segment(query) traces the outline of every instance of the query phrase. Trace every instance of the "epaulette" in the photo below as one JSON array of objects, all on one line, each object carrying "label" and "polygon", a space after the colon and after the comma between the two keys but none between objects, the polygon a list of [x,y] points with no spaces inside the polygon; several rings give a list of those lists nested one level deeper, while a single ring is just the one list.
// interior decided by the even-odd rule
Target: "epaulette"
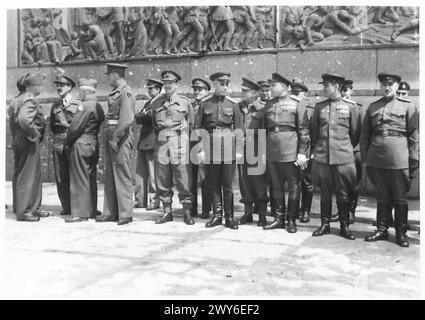
[{"label": "epaulette", "polygon": [[212,95],[208,95],[204,97],[200,100],[203,102],[208,100],[214,96]]},{"label": "epaulette", "polygon": [[237,104],[237,101],[231,97],[227,96],[224,97],[227,98],[227,99],[235,104]]},{"label": "epaulette", "polygon": [[177,95],[182,99],[188,101],[186,102],[191,102],[191,101],[187,96],[181,95]]},{"label": "epaulette", "polygon": [[411,100],[400,97],[397,97],[398,100],[405,102],[411,103]]},{"label": "epaulette", "polygon": [[316,105],[328,104],[327,103],[329,102],[330,98],[325,98],[327,99],[317,102],[316,101]]},{"label": "epaulette", "polygon": [[289,97],[298,102],[300,102],[302,99],[294,95],[290,95]]},{"label": "epaulette", "polygon": [[373,105],[380,102],[385,98],[383,97],[382,97],[377,100],[371,103],[370,104],[369,106]]},{"label": "epaulette", "polygon": [[342,98],[343,101],[350,103],[354,105],[358,104],[354,101],[346,98]]}]

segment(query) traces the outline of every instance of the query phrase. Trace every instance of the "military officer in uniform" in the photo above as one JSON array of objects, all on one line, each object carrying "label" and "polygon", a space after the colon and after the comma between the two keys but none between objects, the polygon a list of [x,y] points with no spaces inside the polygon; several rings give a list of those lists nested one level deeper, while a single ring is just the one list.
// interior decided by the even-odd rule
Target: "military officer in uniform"
[{"label": "military officer in uniform", "polygon": [[[238,164],[239,182],[241,197],[241,201],[244,205],[244,214],[239,221],[239,225],[253,222],[253,206],[256,205],[259,218],[257,225],[262,227],[267,225],[266,215],[268,198],[267,195],[267,183],[264,142],[260,141],[258,132],[262,124],[262,114],[265,104],[260,102],[258,95],[261,88],[258,84],[251,80],[246,78],[242,78],[242,101],[238,104],[241,113],[245,134],[245,156],[243,164]],[[260,168],[261,163],[252,163],[252,159],[247,158],[251,154],[261,162],[264,169],[262,173],[256,172],[258,174],[250,173],[250,169],[255,167]],[[248,148],[254,151],[247,151]]]},{"label": "military officer in uniform", "polygon": [[[267,102],[263,114],[263,122],[262,127],[267,130],[267,169],[272,182],[272,194],[276,209],[276,215],[274,221],[269,225],[264,227],[265,231],[280,228],[285,228],[285,211],[287,220],[287,231],[294,234],[297,230],[296,223],[300,194],[299,190],[300,174],[300,170],[305,166],[307,159],[309,143],[309,136],[305,108],[301,105],[299,105],[300,99],[294,96],[290,95],[292,82],[278,73],[273,73],[271,81],[271,91],[273,99]],[[286,211],[284,185],[286,181],[288,185],[288,207]]]},{"label": "military officer in uniform", "polygon": [[[135,184],[135,208],[146,208],[146,210],[155,210],[160,207],[159,200],[156,190],[155,184],[154,153],[155,135],[152,124],[151,111],[152,103],[161,93],[163,82],[155,79],[147,79],[147,88],[150,99],[144,105],[141,109],[135,116],[136,123],[141,125],[138,147],[136,167]],[[149,205],[148,202],[148,193],[149,197]]]},{"label": "military officer in uniform", "polygon": [[41,167],[40,150],[46,125],[43,113],[36,97],[40,94],[41,86],[43,82],[42,78],[37,74],[33,74],[27,73],[18,80],[19,95],[11,100],[8,110],[14,155],[13,198],[13,207],[17,221],[38,222],[40,218],[49,216],[40,210],[42,195],[42,186]]},{"label": "military officer in uniform", "polygon": [[108,97],[108,110],[105,123],[106,127],[105,150],[105,163],[104,210],[101,216],[96,217],[96,222],[118,221],[118,225],[123,225],[132,222],[133,206],[132,160],[133,138],[132,125],[135,113],[135,97],[130,87],[127,83],[124,78],[127,65],[112,63],[107,63],[106,65],[109,82],[113,90]]},{"label": "military officer in uniform", "polygon": [[[299,218],[301,223],[308,223],[310,220],[311,207],[313,195],[313,186],[311,178],[311,163],[312,165],[311,155],[307,155],[307,165],[302,169],[301,174],[301,205]],[[310,99],[305,96],[308,91],[308,87],[299,79],[293,79],[292,84],[292,94],[297,97],[301,99],[300,103],[305,107],[307,118],[309,132],[311,129],[311,119],[314,109],[314,103]]]},{"label": "military officer in uniform", "polygon": [[94,219],[97,214],[97,165],[99,158],[99,147],[98,136],[100,127],[105,117],[104,112],[95,95],[97,84],[96,79],[89,79],[81,78],[78,83],[80,92],[79,95],[81,102],[69,126],[65,143],[69,151],[70,187],[71,217],[65,219],[66,222],[79,222],[86,221],[90,218]]},{"label": "military officer in uniform", "polygon": [[[355,211],[357,207],[358,199],[358,186],[360,182],[362,175],[362,167],[360,153],[360,144],[354,147],[354,154],[355,164],[358,182],[357,188],[349,195],[350,201],[350,218],[349,222],[351,224],[355,222]],[[362,110],[362,105],[356,102],[351,100],[351,96],[353,93],[353,80],[345,80],[342,85],[341,92],[342,97],[355,103],[359,110],[362,119],[364,115],[363,108]],[[332,215],[331,222],[335,222],[339,220],[339,214],[338,212],[334,215]]]},{"label": "military officer in uniform", "polygon": [[401,81],[399,84],[399,87],[397,91],[397,96],[404,98],[408,98],[410,89],[410,85],[406,82],[405,81]]},{"label": "military officer in uniform", "polygon": [[[230,83],[230,73],[222,72],[218,72],[209,76],[215,90],[214,94],[203,99],[198,109],[195,120],[195,129],[203,129],[208,131],[209,139],[205,140],[202,137],[203,149],[200,153],[200,159],[205,162],[207,173],[207,180],[212,192],[213,210],[213,218],[206,225],[207,228],[217,226],[222,224],[223,211],[222,200],[224,200],[224,204],[225,226],[231,229],[238,229],[238,225],[234,220],[234,210],[232,182],[236,167],[236,162],[237,158],[242,158],[242,151],[243,143],[237,143],[236,138],[240,142],[243,137],[242,129],[243,126],[240,111],[235,100],[230,97],[226,94]],[[237,129],[242,133],[242,137],[236,137]]]},{"label": "military officer in uniform", "polygon": [[173,184],[173,178],[175,179],[178,192],[179,199],[183,206],[184,214],[184,223],[192,226],[195,222],[190,213],[192,207],[191,180],[191,171],[189,159],[190,145],[190,132],[193,127],[193,112],[189,99],[181,96],[177,93],[178,83],[181,79],[180,75],[173,71],[163,71],[161,74],[161,80],[164,84],[164,93],[152,102],[151,112],[152,122],[156,137],[155,149],[154,153],[156,189],[163,206],[164,211],[162,217],[156,220],[155,224],[162,224],[173,220],[172,210]]},{"label": "military officer in uniform", "polygon": [[358,144],[360,136],[361,118],[359,110],[355,103],[341,97],[341,87],[345,78],[334,74],[322,74],[324,95],[329,98],[316,104],[311,121],[311,144],[314,155],[312,173],[313,185],[320,187],[321,191],[320,199],[321,225],[317,230],[313,232],[313,236],[320,236],[330,233],[330,224],[332,204],[332,194],[335,193],[339,213],[340,229],[340,236],[350,240],[356,239],[349,228],[349,214],[350,200],[349,195],[357,188],[357,180],[353,148]]},{"label": "military officer in uniform", "polygon": [[361,132],[361,143],[360,148],[362,161],[366,163],[368,176],[375,185],[377,194],[377,230],[364,239],[369,242],[388,239],[389,220],[393,203],[395,211],[394,223],[397,244],[402,247],[408,247],[409,243],[406,236],[408,211],[407,194],[410,186],[410,182],[414,177],[419,164],[419,115],[417,109],[410,100],[397,96],[401,76],[381,72],[378,76],[383,94],[382,98],[374,102],[368,107],[364,119]]},{"label": "military officer in uniform", "polygon": [[69,165],[69,151],[66,147],[65,141],[68,128],[77,109],[80,104],[80,101],[72,96],[71,91],[75,86],[75,83],[73,79],[65,74],[63,74],[56,77],[54,81],[60,98],[52,104],[50,115],[50,126],[53,136],[53,162],[58,193],[62,208],[61,215],[71,215],[70,198],[70,188]]},{"label": "military officer in uniform", "polygon": [[[206,170],[204,164],[198,164],[192,163],[192,187],[191,191],[193,196],[192,209],[191,216],[197,216],[197,209],[198,205],[197,201],[198,195],[198,176],[201,181],[202,212],[201,217],[203,219],[208,219],[211,208],[212,202],[211,195],[211,191],[209,190],[206,178]],[[194,98],[192,102],[193,113],[195,116],[201,103],[202,99],[206,97],[211,89],[210,84],[205,80],[201,78],[193,78],[191,86],[193,90],[194,94]],[[196,141],[191,141],[192,148],[196,143]]]}]

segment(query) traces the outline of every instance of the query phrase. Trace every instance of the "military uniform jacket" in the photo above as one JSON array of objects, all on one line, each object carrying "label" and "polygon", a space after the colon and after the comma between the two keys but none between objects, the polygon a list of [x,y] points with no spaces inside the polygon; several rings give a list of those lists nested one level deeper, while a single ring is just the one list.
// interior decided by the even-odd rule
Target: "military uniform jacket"
[{"label": "military uniform jacket", "polygon": [[159,148],[167,142],[171,153],[173,151],[172,161],[180,161],[181,157],[186,156],[189,151],[190,133],[193,127],[193,113],[190,100],[175,93],[168,99],[165,93],[161,95],[152,102],[151,112],[153,127],[156,137],[156,148]]},{"label": "military uniform jacket", "polygon": [[118,86],[108,95],[108,111],[106,116],[107,124],[111,124],[115,122],[117,126],[108,126],[108,139],[111,141],[116,142],[118,146],[130,135],[135,113],[135,97],[132,92],[130,87],[124,79],[120,79]]},{"label": "military uniform jacket", "polygon": [[[364,118],[361,133],[361,154],[362,160],[370,167],[386,169],[404,169],[417,166],[419,157],[419,132],[418,128],[419,122],[419,112],[409,100],[397,97],[392,99],[381,98],[370,105],[367,110]],[[401,134],[399,135],[392,135],[393,132]]]},{"label": "military uniform jacket", "polygon": [[155,142],[155,134],[153,130],[153,126],[152,122],[151,111],[147,112],[145,117],[142,116],[144,112],[143,111],[149,110],[150,106],[152,103],[153,99],[148,100],[140,111],[135,116],[136,123],[141,125],[139,138],[138,145],[138,150],[153,150]]},{"label": "military uniform jacket", "polygon": [[275,98],[267,102],[263,112],[262,128],[267,129],[267,161],[280,162],[291,162],[297,160],[297,154],[308,154],[309,140],[309,136],[308,123],[305,109],[303,105],[299,105],[300,99],[291,95],[286,95],[288,96]]},{"label": "military uniform jacket", "polygon": [[[239,108],[236,101],[229,97],[216,95],[204,97],[198,109],[195,119],[195,129],[204,129],[208,131],[210,136],[209,148],[205,141],[204,147],[209,149],[210,159],[217,161],[225,161],[225,156],[227,161],[227,153],[225,154],[224,150],[232,150],[231,155],[234,160],[235,158],[236,152],[242,154],[242,149],[236,150],[236,147],[241,148],[243,147],[243,123]],[[212,151],[214,150],[213,140],[220,137],[221,141],[221,150]],[[226,135],[237,129],[240,129],[240,134],[236,135],[231,134],[231,139]],[[239,141],[236,145],[236,137]]]},{"label": "military uniform jacket", "polygon": [[81,105],[81,101],[71,96],[65,101],[61,98],[54,102],[51,108],[50,117],[50,128],[53,134],[53,148],[58,151],[62,151],[67,135],[67,131],[70,124],[74,115],[78,109]]},{"label": "military uniform jacket", "polygon": [[217,6],[212,10],[214,10],[212,14],[212,21],[224,21],[233,19],[233,14],[231,8],[228,6]]},{"label": "military uniform jacket", "polygon": [[41,141],[43,137],[46,125],[43,113],[39,104],[34,95],[30,92],[25,92],[12,99],[8,110],[10,130],[11,132],[14,145],[23,139],[33,142],[39,139]]},{"label": "military uniform jacket", "polygon": [[314,158],[317,162],[330,165],[340,165],[349,164],[354,162],[353,148],[359,143],[361,124],[361,118],[359,109],[355,103],[349,100],[340,97],[334,100],[330,99],[317,103],[314,110],[311,122],[311,133],[312,147],[314,154]]},{"label": "military uniform jacket", "polygon": [[[311,121],[315,106],[314,102],[308,98],[304,97],[300,100],[299,105],[300,108],[305,108],[307,124],[307,127],[309,131],[310,134],[311,130]],[[310,156],[312,151],[311,146],[311,141],[309,138],[309,144],[308,149],[309,151],[307,155],[308,159]]]},{"label": "military uniform jacket", "polygon": [[104,112],[101,106],[94,95],[88,95],[79,107],[75,113],[67,132],[66,144],[71,145],[76,142],[85,143],[91,143],[95,145],[98,143],[98,136],[100,127],[105,118]]}]

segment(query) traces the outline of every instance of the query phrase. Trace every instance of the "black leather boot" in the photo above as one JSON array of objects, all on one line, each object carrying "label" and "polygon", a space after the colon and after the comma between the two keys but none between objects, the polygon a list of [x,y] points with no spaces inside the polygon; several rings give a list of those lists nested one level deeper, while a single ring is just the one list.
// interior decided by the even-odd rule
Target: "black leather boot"
[{"label": "black leather boot", "polygon": [[354,224],[355,220],[355,212],[357,207],[358,201],[358,191],[354,191],[350,198],[350,204],[349,209],[350,215],[349,222],[350,224]]},{"label": "black leather boot", "polygon": [[408,225],[407,217],[408,215],[408,205],[406,204],[395,204],[395,220],[394,218],[396,237],[396,242],[399,246],[404,247],[409,247],[409,242],[406,233]]},{"label": "black leather boot", "polygon": [[212,197],[213,216],[211,220],[210,221],[206,223],[205,228],[209,228],[217,226],[222,225],[222,215],[223,217],[222,203],[221,190],[220,193],[213,192]]},{"label": "black leather boot", "polygon": [[225,227],[232,229],[238,229],[238,225],[236,221],[234,221],[234,209],[233,198],[233,194],[229,193],[224,195],[224,199]]},{"label": "black leather boot", "polygon": [[289,199],[288,202],[287,221],[287,229],[288,233],[295,233],[297,232],[296,219],[298,215],[298,208],[299,200],[293,200]]},{"label": "black leather boot", "polygon": [[240,218],[238,223],[241,225],[254,222],[253,221],[253,211],[252,213],[253,208],[252,204],[244,204],[244,215]]},{"label": "black leather boot", "polygon": [[322,201],[320,202],[321,210],[321,225],[317,230],[313,232],[312,236],[322,236],[326,234],[330,234],[330,222],[331,218],[332,202],[330,201]]},{"label": "black leather boot", "polygon": [[266,202],[262,202],[257,204],[259,220],[258,221],[257,226],[264,227],[267,225],[266,213],[267,211],[267,204]]},{"label": "black leather boot", "polygon": [[262,228],[265,230],[270,230],[282,228],[285,228],[285,208],[282,201],[278,200],[274,200],[276,207],[276,213],[274,217],[274,221],[269,225],[268,225]]},{"label": "black leather boot", "polygon": [[365,241],[370,242],[372,242],[382,240],[387,240],[388,236],[388,219],[392,209],[388,203],[384,202],[378,202],[377,205],[377,229],[374,233],[370,235],[365,237]]},{"label": "black leather boot", "polygon": [[38,222],[40,219],[40,217],[32,215],[33,214],[25,214],[21,215],[17,215],[16,217],[17,221],[34,222]]},{"label": "black leather boot", "polygon": [[196,223],[195,222],[193,218],[193,215],[191,214],[191,210],[187,208],[185,208],[184,211],[184,223],[188,225],[192,225]]},{"label": "black leather boot", "polygon": [[337,213],[331,215],[331,220],[329,221],[334,222],[338,222],[339,220],[339,211],[335,212]]},{"label": "black leather boot", "polygon": [[171,208],[171,204],[163,204],[164,210],[164,212],[161,218],[157,219],[155,222],[155,224],[162,224],[171,221],[173,221],[173,218]]},{"label": "black leather boot", "polygon": [[340,228],[340,235],[345,238],[349,240],[355,240],[355,236],[354,236],[349,228],[349,215],[350,215],[349,211],[350,205],[350,201],[337,201],[337,205],[339,214]]},{"label": "black leather boot", "polygon": [[311,206],[312,202],[313,192],[309,190],[304,190],[302,196],[302,205],[301,209],[300,222],[305,223],[311,222],[310,221]]}]

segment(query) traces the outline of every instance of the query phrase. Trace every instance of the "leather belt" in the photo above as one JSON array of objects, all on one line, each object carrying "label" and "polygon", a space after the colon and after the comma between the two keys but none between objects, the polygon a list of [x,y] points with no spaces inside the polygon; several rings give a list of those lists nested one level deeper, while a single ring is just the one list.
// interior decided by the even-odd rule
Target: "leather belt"
[{"label": "leather belt", "polygon": [[384,128],[382,129],[374,130],[372,135],[385,137],[388,136],[403,136],[407,135],[403,132],[396,130],[388,129]]},{"label": "leather belt", "polygon": [[107,122],[108,125],[118,125],[118,119],[108,119]]},{"label": "leather belt", "polygon": [[296,129],[292,127],[283,125],[282,126],[278,126],[270,127],[269,126],[268,131],[277,133],[280,132],[292,132],[296,131]]}]

